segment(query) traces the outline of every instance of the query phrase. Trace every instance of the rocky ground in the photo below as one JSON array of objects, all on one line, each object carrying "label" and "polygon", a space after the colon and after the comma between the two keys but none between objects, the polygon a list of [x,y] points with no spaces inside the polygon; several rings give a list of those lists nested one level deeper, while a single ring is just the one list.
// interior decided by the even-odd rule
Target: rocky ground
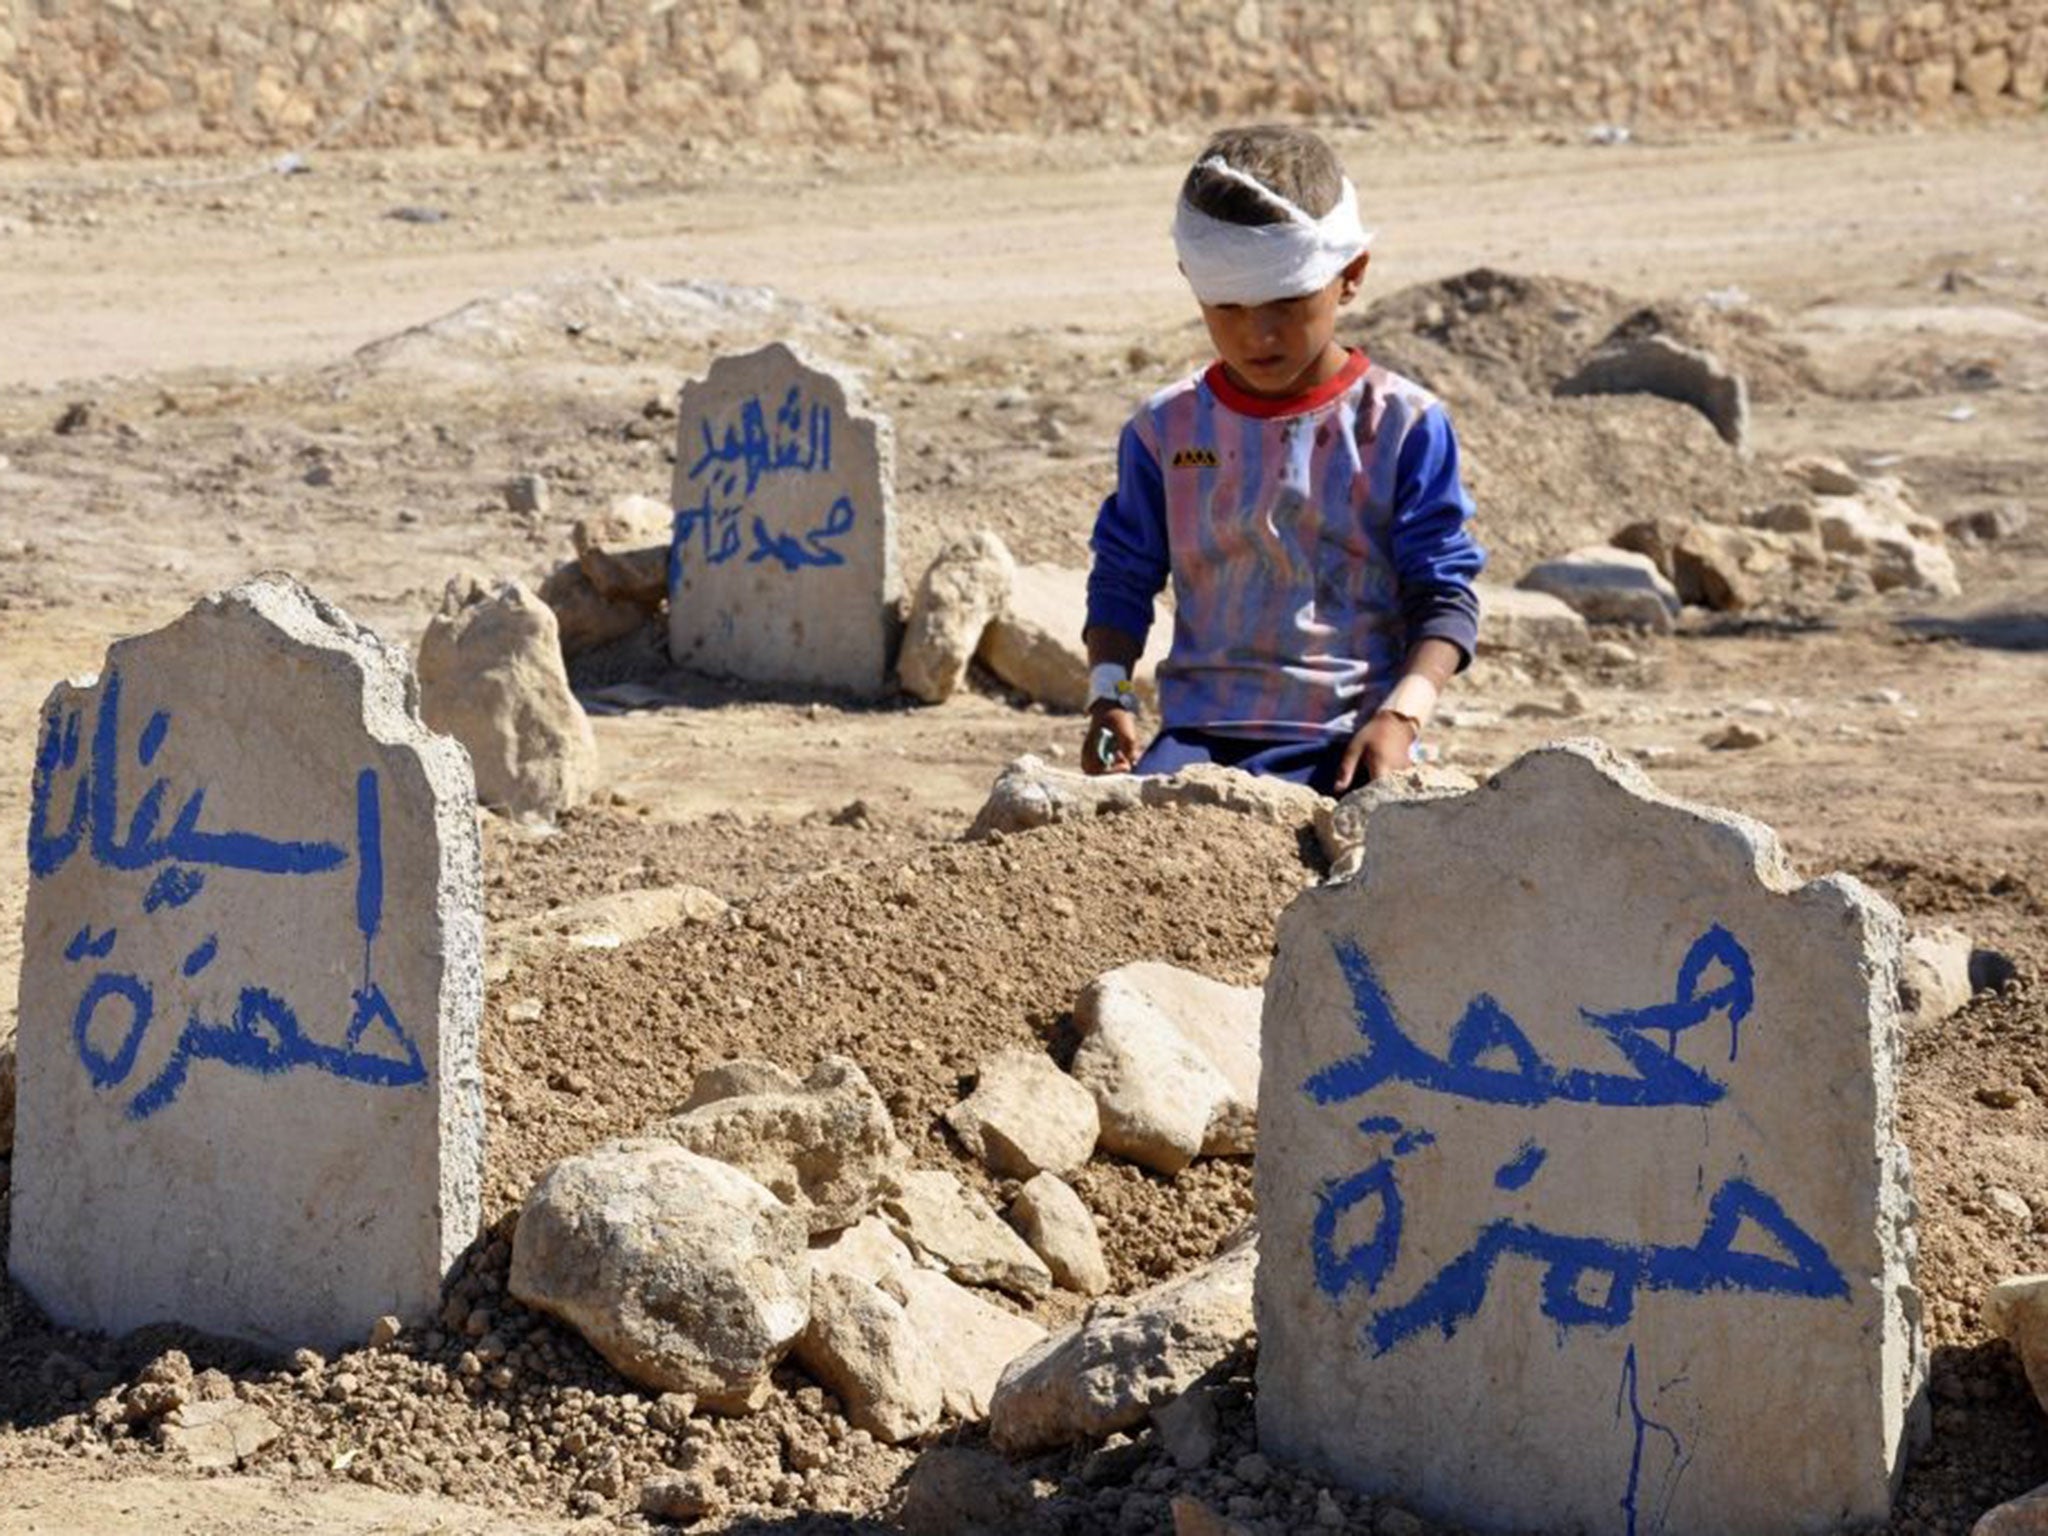
[{"label": "rocky ground", "polygon": [[[1945,537],[1962,596],[1876,590],[1842,565],[1780,586],[1744,612],[1689,610],[1676,631],[1485,660],[1460,684],[1439,743],[1445,763],[1481,775],[1551,736],[1597,734],[1644,761],[1660,786],[1771,822],[1805,873],[1844,868],[1891,896],[1915,924],[1952,923],[2013,960],[2016,978],[1910,1036],[1901,1129],[1916,1159],[1936,1438],[1906,1479],[1894,1531],[1964,1531],[1984,1508],[2048,1479],[2047,1420],[1977,1309],[1989,1283],[2038,1268],[2048,1217],[2048,1012],[2043,1012],[2048,614],[2048,270],[2032,241],[2048,186],[2038,132],[1646,145],[1619,151],[1529,142],[1342,146],[1384,188],[1382,308],[1358,324],[1368,346],[1444,390],[1464,428],[1497,575],[1656,516],[1726,523],[1800,493],[1782,462],[1825,452],[1861,476],[1898,475],[1933,523],[1996,513],[1999,537]],[[897,427],[900,547],[913,578],[946,539],[985,526],[1026,559],[1077,563],[1129,401],[1199,351],[1151,219],[1179,145],[984,146],[975,165],[933,164],[906,228],[882,212],[902,168],[820,156],[681,175],[641,151],[580,163],[436,156],[333,157],[308,176],[207,188],[145,187],[143,167],[0,169],[0,295],[24,318],[0,371],[0,818],[21,824],[37,701],[55,677],[94,667],[102,646],[257,568],[283,566],[409,644],[458,570],[537,579],[567,556],[567,524],[625,492],[665,494],[669,397],[718,350],[789,334],[861,368]],[[689,1419],[623,1380],[572,1332],[506,1297],[509,1217],[547,1163],[675,1111],[697,1070],[742,1053],[804,1071],[830,1051],[862,1064],[917,1162],[1007,1196],[939,1121],[988,1052],[1011,1044],[1070,1051],[1076,990],[1111,965],[1158,957],[1237,983],[1262,976],[1275,914],[1322,870],[1311,837],[1212,809],[1152,810],[975,845],[957,842],[1001,763],[1026,750],[1072,763],[1078,729],[988,679],[939,708],[851,706],[652,674],[677,703],[596,720],[608,790],[549,834],[488,822],[488,918],[502,925],[590,896],[691,883],[735,910],[613,951],[528,955],[490,992],[488,1232],[455,1279],[439,1325],[331,1359],[273,1360],[165,1329],[113,1341],[55,1331],[18,1289],[0,1295],[0,1530],[543,1529],[571,1520],[631,1527],[647,1481],[692,1474],[717,1491],[696,1529],[882,1530],[903,1519],[916,1450],[880,1446],[793,1367],[760,1415]],[[1027,1462],[1004,1496],[1049,1531],[1164,1531],[1182,1497],[1257,1529],[1417,1530],[1413,1517],[1303,1483],[1252,1454],[1249,1359],[1224,1373],[1218,1450],[1203,1470],[1179,1469],[1150,1432]],[[1249,1160],[1207,1158],[1173,1181],[1100,1156],[1073,1182],[1098,1222],[1119,1293],[1207,1259],[1249,1211]],[[1552,400],[1548,384],[1645,307],[1751,377],[1754,453],[1740,459],[1685,407],[1644,399]],[[121,1402],[166,1379],[195,1401],[246,1402],[283,1431],[243,1476],[206,1483]],[[18,964],[22,855],[9,839],[0,861],[0,972]],[[972,1427],[943,1437],[966,1481],[995,1482]],[[510,512],[500,484],[515,473],[547,478],[546,511]],[[1080,1309],[1059,1296],[1023,1308],[1056,1325]],[[1483,212],[1441,189],[1478,183],[1492,195]],[[416,204],[452,213],[440,224],[386,217]]]}]

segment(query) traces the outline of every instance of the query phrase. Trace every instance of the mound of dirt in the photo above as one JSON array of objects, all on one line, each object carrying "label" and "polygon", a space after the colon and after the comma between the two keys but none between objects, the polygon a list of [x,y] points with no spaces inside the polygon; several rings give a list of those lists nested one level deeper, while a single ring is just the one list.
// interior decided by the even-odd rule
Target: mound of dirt
[{"label": "mound of dirt", "polygon": [[1477,508],[1476,535],[1489,556],[1489,579],[1511,583],[1534,563],[1584,544],[1602,543],[1628,523],[1655,516],[1732,523],[1748,508],[1768,504],[1782,493],[1781,476],[1731,450],[1699,411],[1647,395],[1506,401],[1480,394],[1446,400],[1459,434],[1464,478]]},{"label": "mound of dirt", "polygon": [[669,368],[719,353],[744,351],[774,340],[828,345],[835,354],[870,350],[877,338],[826,310],[785,298],[771,288],[698,280],[655,282],[644,279],[564,275],[471,301],[446,314],[359,347],[345,367],[375,374],[402,372],[450,382],[502,380],[505,366],[619,364],[649,359]]},{"label": "mound of dirt", "polygon": [[[674,931],[611,954],[569,953],[512,975],[488,1005],[484,1064],[493,1113],[489,1199],[493,1210],[510,1208],[549,1161],[675,1112],[697,1071],[732,1055],[762,1056],[801,1073],[827,1052],[856,1059],[888,1102],[901,1135],[920,1161],[951,1166],[992,1194],[1000,1191],[954,1142],[940,1120],[984,1058],[1007,1046],[1069,1049],[1070,1009],[1078,990],[1099,973],[1136,958],[1164,958],[1235,984],[1261,980],[1278,911],[1314,877],[1298,833],[1204,807],[1110,817],[993,843],[941,847],[896,864],[835,868],[759,896],[720,928]],[[1245,1212],[1247,1166],[1205,1163],[1225,1209],[1205,1209],[1200,1184],[1123,1177],[1100,1160],[1086,1176],[1126,1208],[1096,1209],[1120,1288],[1172,1272],[1211,1250]],[[589,1090],[571,1093],[549,1083],[580,1078]]]},{"label": "mound of dirt", "polygon": [[1778,476],[1736,454],[1693,408],[1645,395],[1558,398],[1554,388],[1608,340],[1659,334],[1714,353],[1746,378],[1756,399],[1782,398],[1814,388],[1813,374],[1800,349],[1777,335],[1774,320],[1757,310],[1718,311],[1708,305],[1646,305],[1598,285],[1482,268],[1394,293],[1370,307],[1344,334],[1380,362],[1440,394],[1459,429],[1466,480],[1479,510],[1478,536],[1489,553],[1491,578],[1510,582],[1537,561],[1581,544],[1601,542],[1629,522],[1655,516],[1733,522],[1748,508],[1767,504],[1783,490]]},{"label": "mound of dirt", "polygon": [[1563,279],[1478,268],[1440,280],[1404,288],[1369,306],[1352,328],[1377,359],[1452,399],[1476,386],[1506,401],[1546,396],[1593,351],[1608,341],[1659,334],[1714,355],[1747,379],[1753,399],[1767,402],[1817,390],[1819,379],[1804,348],[1783,336],[1776,316],[1752,303],[1647,303],[1603,286]]},{"label": "mound of dirt", "polygon": [[[965,1153],[940,1120],[982,1058],[1009,1045],[1071,1055],[1074,994],[1098,972],[1136,958],[1166,958],[1241,984],[1264,973],[1277,912],[1315,876],[1304,828],[1271,827],[1213,808],[1168,808],[1058,825],[988,844],[949,844],[856,864],[862,844],[810,844],[813,862],[842,862],[757,893],[716,926],[671,930],[615,951],[576,951],[525,963],[489,999],[484,1050],[490,1117],[489,1230],[456,1273],[437,1324],[376,1347],[277,1362],[233,1344],[161,1327],[114,1341],[58,1330],[11,1284],[0,1290],[0,1467],[157,1466],[174,1458],[124,1406],[124,1388],[167,1349],[184,1350],[212,1393],[230,1392],[278,1426],[266,1467],[317,1486],[339,1480],[508,1508],[608,1516],[629,1527],[644,1484],[679,1479],[706,1497],[697,1529],[835,1530],[895,1510],[917,1456],[851,1428],[833,1397],[788,1368],[767,1408],[746,1419],[713,1419],[633,1389],[571,1332],[505,1294],[512,1218],[528,1184],[550,1161],[673,1112],[702,1066],[741,1053],[804,1069],[828,1051],[858,1059],[883,1094],[918,1164],[948,1169],[1000,1200],[1015,1194]],[[1988,1281],[2030,1267],[2038,1237],[1994,1189],[2037,1189],[2048,1080],[2040,992],[2024,981],[1911,1038],[1900,1111],[1923,1202],[1921,1282],[1934,1357],[1935,1441],[1907,1477],[1893,1532],[1961,1530],[1981,1509],[2047,1477],[2032,1397],[2008,1349],[1984,1336],[1975,1305]],[[1172,1497],[1197,1497],[1263,1534],[1327,1524],[1370,1530],[1387,1512],[1277,1467],[1245,1472],[1254,1448],[1250,1360],[1238,1360],[1219,1387],[1221,1453],[1205,1469],[1181,1470],[1151,1432],[1040,1458],[1027,1469],[1052,1528],[1081,1532],[1163,1528]],[[1126,1293],[1205,1260],[1250,1211],[1249,1160],[1207,1159],[1170,1181],[1100,1156],[1073,1183],[1100,1225],[1116,1291]],[[675,830],[602,808],[547,843],[492,841],[492,913],[503,916],[567,894],[553,877],[587,862],[599,888],[691,872]],[[1935,913],[1999,933],[2038,934],[2037,859],[1999,870],[1851,860],[1921,917]],[[1055,1327],[1086,1305],[1070,1295],[1037,1303],[1037,1319]],[[2019,1108],[1987,1108],[1985,1086],[2018,1087]],[[2015,950],[2024,976],[2037,973],[2043,954],[2033,938]]]},{"label": "mound of dirt", "polygon": [[[1312,878],[1307,830],[1270,827],[1218,809],[1188,808],[1109,817],[994,843],[941,847],[905,861],[831,869],[760,895],[715,929],[676,929],[616,951],[562,954],[516,970],[488,1001],[483,1055],[490,1113],[486,1235],[455,1278],[438,1328],[325,1362],[303,1355],[280,1367],[241,1347],[166,1328],[112,1341],[56,1331],[11,1284],[0,1292],[0,1425],[0,1467],[89,1443],[122,1457],[152,1454],[146,1424],[133,1429],[93,1407],[166,1347],[234,1377],[237,1392],[284,1431],[269,1459],[308,1476],[341,1474],[379,1487],[586,1513],[632,1506],[642,1481],[678,1468],[710,1469],[722,1507],[876,1508],[911,1459],[848,1427],[831,1397],[788,1369],[768,1410],[739,1421],[686,1416],[633,1390],[571,1332],[505,1296],[511,1218],[536,1175],[555,1159],[674,1112],[700,1069],[733,1055],[763,1056],[801,1071],[831,1051],[853,1056],[883,1094],[917,1162],[950,1169],[1000,1199],[1012,1196],[958,1146],[940,1120],[985,1056],[1010,1045],[1071,1054],[1071,1001],[1094,975],[1136,958],[1168,957],[1234,983],[1262,976],[1278,911]],[[1207,1259],[1250,1211],[1250,1160],[1208,1159],[1172,1182],[1100,1157],[1072,1182],[1101,1227],[1116,1290],[1131,1291]],[[662,873],[662,832],[593,812],[575,846],[606,838]],[[540,846],[493,841],[493,911],[507,879],[534,888]],[[1040,1321],[1057,1327],[1086,1303],[1069,1295],[1039,1303]]]}]

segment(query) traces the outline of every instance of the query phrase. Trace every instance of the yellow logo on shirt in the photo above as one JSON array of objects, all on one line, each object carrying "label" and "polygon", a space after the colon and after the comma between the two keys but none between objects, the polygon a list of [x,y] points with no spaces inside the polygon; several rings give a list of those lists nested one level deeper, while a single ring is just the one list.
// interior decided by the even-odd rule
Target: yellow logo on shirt
[{"label": "yellow logo on shirt", "polygon": [[1217,468],[1219,461],[1214,450],[1206,447],[1181,448],[1172,455],[1171,467],[1178,468],[1188,467],[1207,468]]}]

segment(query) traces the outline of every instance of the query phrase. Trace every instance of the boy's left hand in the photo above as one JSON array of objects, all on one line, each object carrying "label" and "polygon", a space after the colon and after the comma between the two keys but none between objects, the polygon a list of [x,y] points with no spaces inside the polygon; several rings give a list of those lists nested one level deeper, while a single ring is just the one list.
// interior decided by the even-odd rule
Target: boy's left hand
[{"label": "boy's left hand", "polygon": [[1409,722],[1394,713],[1376,713],[1355,733],[1342,761],[1335,785],[1335,794],[1340,797],[1354,787],[1362,763],[1365,770],[1364,782],[1369,782],[1407,767],[1411,760],[1411,750],[1419,734]]}]

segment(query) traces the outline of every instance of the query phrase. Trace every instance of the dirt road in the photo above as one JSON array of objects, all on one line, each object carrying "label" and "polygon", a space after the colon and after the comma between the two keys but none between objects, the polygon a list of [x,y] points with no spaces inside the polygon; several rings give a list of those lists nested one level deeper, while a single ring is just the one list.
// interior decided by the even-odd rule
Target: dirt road
[{"label": "dirt road", "polygon": [[[1164,231],[1186,143],[1154,140],[973,144],[900,162],[837,154],[752,163],[624,150],[562,158],[337,154],[320,158],[312,175],[211,184],[223,166],[0,163],[0,310],[11,316],[0,386],[209,367],[254,370],[313,365],[494,290],[565,271],[758,283],[922,337],[990,339],[1024,326],[1126,339],[1182,325],[1190,315]],[[1946,257],[2032,256],[2048,203],[2048,136],[2026,129],[1890,137],[1710,136],[1624,145],[1436,139],[1409,128],[1398,138],[1336,134],[1378,238],[1373,284],[1382,291],[1479,265],[1591,279],[1663,297],[1740,284],[1771,303],[1799,308],[1834,295],[1884,293]],[[399,222],[400,208],[445,216],[439,223]]]}]

